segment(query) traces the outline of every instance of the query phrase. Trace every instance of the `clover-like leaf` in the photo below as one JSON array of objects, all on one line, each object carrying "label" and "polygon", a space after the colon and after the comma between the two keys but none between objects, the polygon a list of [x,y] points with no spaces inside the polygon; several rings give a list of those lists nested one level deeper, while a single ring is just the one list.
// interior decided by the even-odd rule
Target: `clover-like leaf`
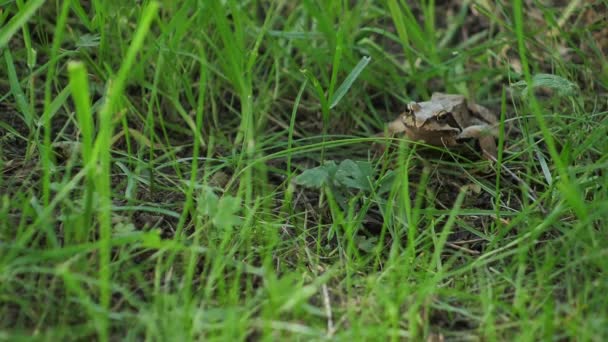
[{"label": "clover-like leaf", "polygon": [[220,199],[218,204],[217,209],[213,216],[213,223],[218,227],[229,229],[241,223],[241,218],[236,215],[241,208],[241,202],[239,199],[232,196],[225,196]]},{"label": "clover-like leaf", "polygon": [[126,236],[131,234],[137,231],[133,223],[129,222],[117,222],[113,227],[113,232],[115,236]]},{"label": "clover-like leaf", "polygon": [[358,161],[356,162],[348,159],[341,162],[335,175],[336,179],[338,183],[348,187],[360,190],[369,191],[371,190],[370,179],[373,175],[373,170],[369,162]]},{"label": "clover-like leaf", "polygon": [[378,241],[378,237],[374,236],[370,237],[360,236],[356,236],[355,238],[357,245],[358,248],[363,251],[368,252],[368,253],[373,251],[373,248],[375,248]]},{"label": "clover-like leaf", "polygon": [[296,184],[311,188],[320,188],[324,185],[332,183],[337,167],[334,161],[329,161],[324,164],[314,168],[306,170],[301,174],[297,176],[294,180]]},{"label": "clover-like leaf", "polygon": [[142,235],[142,239],[141,240],[143,247],[148,248],[161,248],[162,244],[161,233],[159,229],[153,229],[153,230],[146,232],[145,231]]},{"label": "clover-like leaf", "polygon": [[218,197],[210,187],[205,187],[202,192],[198,199],[198,210],[199,214],[212,217],[216,213],[218,205],[219,199]]}]

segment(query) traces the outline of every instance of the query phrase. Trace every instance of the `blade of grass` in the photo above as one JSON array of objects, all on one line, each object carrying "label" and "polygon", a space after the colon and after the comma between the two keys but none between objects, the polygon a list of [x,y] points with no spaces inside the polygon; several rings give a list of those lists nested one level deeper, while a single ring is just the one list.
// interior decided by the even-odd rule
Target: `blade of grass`
[{"label": "blade of grass", "polygon": [[[25,46],[27,57],[27,65],[30,71],[34,68],[36,60],[36,53],[32,46],[32,42],[29,30],[27,25],[23,25],[22,27],[23,39]],[[19,10],[23,10],[24,6],[23,0],[17,0],[17,3]]]},{"label": "blade of grass", "polygon": [[[100,284],[100,294],[99,303],[103,310],[109,310],[111,293],[110,288],[111,275],[110,264],[110,256],[112,229],[112,189],[110,176],[111,172],[111,138],[113,134],[113,114],[116,106],[123,93],[129,73],[149,31],[152,21],[156,16],[159,5],[157,1],[151,1],[143,10],[141,18],[125,56],[116,76],[108,87],[106,100],[100,109],[99,116],[99,131],[94,146],[94,161],[99,163],[95,185],[97,191],[99,207],[98,213],[100,248],[99,254],[100,264],[99,272]],[[97,329],[100,340],[107,341],[109,337],[109,329],[108,318],[104,317]]]},{"label": "blade of grass", "polygon": [[[438,62],[438,59],[432,53],[435,48],[434,30],[434,27],[429,27],[428,33],[423,29],[419,23],[419,19],[414,14],[412,10],[405,0],[399,0],[401,8],[404,13],[404,21],[405,27],[408,31],[409,40],[417,50],[422,52],[433,61]],[[434,22],[434,18],[427,18],[428,13],[425,10],[424,5],[422,5],[423,9],[423,16],[425,21],[425,25],[430,25]],[[432,6],[432,0],[429,6]]]},{"label": "blade of grass", "polygon": [[[332,67],[332,72],[329,86],[327,94],[328,98],[334,98],[334,92],[342,59],[344,40],[344,35],[343,30],[341,25],[336,34],[336,44],[334,52]],[[327,122],[329,118],[323,118]],[[330,110],[332,107],[330,104]]]},{"label": "blade of grass", "polygon": [[415,58],[408,47],[409,47],[410,43],[410,39],[403,15],[399,5],[396,0],[389,0],[388,3],[389,10],[402,45],[405,55],[410,67],[411,71],[415,70]]},{"label": "blade of grass", "polygon": [[[298,109],[303,93],[306,88],[308,82],[308,78],[303,83],[296,97],[293,107],[291,115],[288,133],[288,141],[287,150],[291,151],[293,144],[293,133],[294,133],[296,117]],[[288,173],[288,181],[291,180],[292,176],[291,164],[292,160],[292,155],[288,153],[287,160],[287,164],[286,169]]]},{"label": "blade of grass", "polygon": [[[43,168],[42,177],[42,200],[45,207],[49,205],[51,194],[51,173],[53,169],[53,157],[51,137],[52,135],[52,127],[51,123],[53,102],[51,99],[52,83],[55,78],[56,66],[59,54],[59,49],[63,40],[63,34],[66,24],[70,4],[70,0],[65,0],[58,17],[54,33],[52,46],[50,52],[50,58],[46,76],[44,91],[44,109],[42,118],[43,138],[42,145],[39,146],[42,168]],[[43,229],[48,230],[47,240],[52,246],[57,247],[58,243],[55,234],[51,229],[54,225],[53,218],[44,223]],[[39,140],[37,136],[35,141]]]},{"label": "blade of grass", "polygon": [[370,57],[364,56],[353,69],[345,79],[343,82],[332,96],[329,102],[330,102],[329,109],[331,109],[338,105],[340,101],[348,91],[354,82],[369,63],[371,59]]},{"label": "blade of grass", "polygon": [[[190,175],[190,182],[187,191],[183,211],[176,230],[176,236],[180,236],[188,217],[193,210],[194,196],[194,192],[196,188],[199,168],[198,161],[201,147],[203,147],[201,134],[203,125],[206,92],[208,72],[207,65],[207,60],[204,49],[200,47],[199,52],[200,59],[199,66],[199,82],[198,86],[199,92],[197,102],[195,118],[196,124],[196,129],[194,132],[194,142]],[[192,290],[196,267],[201,257],[196,253],[191,252],[184,268],[184,278],[183,301],[188,309],[194,302],[192,298]],[[194,241],[194,245],[200,245],[201,234],[195,234]]]},{"label": "blade of grass", "polygon": [[17,30],[22,27],[42,4],[44,4],[45,0],[33,0],[27,2],[14,16],[7,24],[7,25],[0,29],[0,50],[2,50],[8,43],[11,38]]},{"label": "blade of grass", "polygon": [[[84,165],[89,165],[94,158],[93,153],[94,125],[92,119],[93,118],[86,67],[82,62],[69,62],[68,69],[71,93],[73,98],[76,109],[76,116],[78,121],[81,138],[81,153]],[[82,217],[82,222],[81,229],[72,233],[75,240],[80,243],[87,241],[89,234],[89,230],[92,225],[92,210],[94,187],[94,180],[95,176],[94,172],[91,168],[87,175],[84,198],[84,211]]]},{"label": "blade of grass", "polygon": [[12,55],[9,49],[4,51],[4,55],[6,63],[8,76],[9,80],[10,90],[17,105],[18,109],[23,116],[24,121],[31,133],[34,129],[34,124],[36,120],[30,106],[27,102],[26,96],[19,82],[19,81],[13,60]]}]

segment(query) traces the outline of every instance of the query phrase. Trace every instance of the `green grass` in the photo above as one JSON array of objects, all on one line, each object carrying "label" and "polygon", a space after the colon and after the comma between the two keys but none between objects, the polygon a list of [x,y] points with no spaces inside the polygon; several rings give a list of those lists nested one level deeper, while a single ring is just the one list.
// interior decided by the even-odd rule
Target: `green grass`
[{"label": "green grass", "polygon": [[[608,138],[608,34],[601,13],[607,12],[607,1],[571,1],[558,8],[525,2],[424,1],[415,5],[408,1],[142,1],[128,5],[109,1],[16,1],[4,2],[0,17],[0,217],[0,340],[244,340],[248,339],[349,340],[563,340],[602,341],[608,338]],[[501,119],[498,161],[490,163],[474,151],[461,153],[397,139],[387,154],[375,157],[370,147],[376,136],[410,101],[427,99],[435,91],[463,94],[493,110]]]}]

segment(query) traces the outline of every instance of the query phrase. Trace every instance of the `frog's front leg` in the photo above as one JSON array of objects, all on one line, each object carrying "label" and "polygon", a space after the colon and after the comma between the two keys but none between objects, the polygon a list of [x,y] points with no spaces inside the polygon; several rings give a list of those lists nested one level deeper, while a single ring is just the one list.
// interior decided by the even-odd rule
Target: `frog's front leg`
[{"label": "frog's front leg", "polygon": [[497,159],[497,148],[495,140],[495,137],[497,134],[496,128],[491,125],[481,124],[483,125],[474,125],[467,127],[458,135],[457,139],[463,139],[474,138],[478,139],[480,146],[485,157],[489,159]]},{"label": "frog's front leg", "polygon": [[[381,132],[376,134],[375,136],[378,137],[388,138],[393,136],[396,134],[406,132],[407,128],[401,119],[401,117],[389,123],[386,132]],[[385,150],[386,144],[384,143],[374,142],[372,145],[372,150],[377,154],[382,154]]]},{"label": "frog's front leg", "polygon": [[394,135],[394,134],[406,132],[407,128],[402,119],[400,118],[399,118],[389,123],[387,128],[389,136],[390,135]]},{"label": "frog's front leg", "polygon": [[496,128],[492,125],[484,124],[480,124],[478,125],[472,125],[467,127],[462,130],[457,137],[457,139],[478,138],[485,136],[497,136],[497,132]]}]

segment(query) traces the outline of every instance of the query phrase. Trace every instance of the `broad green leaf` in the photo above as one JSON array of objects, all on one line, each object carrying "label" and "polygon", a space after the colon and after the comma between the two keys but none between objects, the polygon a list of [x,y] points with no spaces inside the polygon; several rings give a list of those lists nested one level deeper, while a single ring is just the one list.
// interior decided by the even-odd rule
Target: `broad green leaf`
[{"label": "broad green leaf", "polygon": [[312,188],[319,188],[328,183],[329,175],[326,170],[320,167],[306,170],[301,174],[296,177],[295,180],[296,184]]},{"label": "broad green leaf", "polygon": [[335,176],[337,182],[347,187],[367,191],[371,190],[370,181],[369,179],[373,176],[373,171],[370,163],[366,162],[357,162],[347,159],[340,163]]},{"label": "broad green leaf", "polygon": [[326,184],[331,184],[332,181],[337,169],[336,163],[332,161],[328,161],[323,165],[310,169],[306,170],[301,174],[297,176],[294,180],[296,184],[312,188],[320,188]]}]

